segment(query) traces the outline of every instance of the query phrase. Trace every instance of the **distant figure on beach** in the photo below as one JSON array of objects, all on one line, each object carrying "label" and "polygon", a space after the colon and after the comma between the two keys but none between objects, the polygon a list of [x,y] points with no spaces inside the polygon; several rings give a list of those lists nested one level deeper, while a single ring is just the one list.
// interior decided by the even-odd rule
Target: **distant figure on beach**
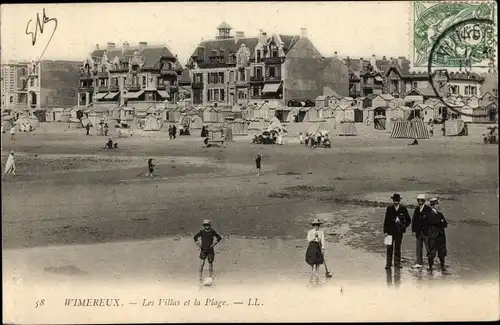
[{"label": "distant figure on beach", "polygon": [[89,133],[91,127],[90,123],[87,123],[85,127],[86,129],[86,134],[88,137]]},{"label": "distant figure on beach", "polygon": [[413,142],[410,144],[407,145],[418,145],[419,144],[417,139],[415,138]]},{"label": "distant figure on beach", "polygon": [[15,141],[15,126],[12,126],[9,133],[10,133],[10,139],[11,141]]},{"label": "distant figure on beach", "polygon": [[261,172],[261,161],[262,157],[260,153],[258,153],[255,159],[256,167],[258,174],[256,175],[260,176]]},{"label": "distant figure on beach", "polygon": [[[201,282],[203,279],[203,272],[206,258],[208,259],[209,265],[209,277],[212,278],[213,272],[213,264],[215,256],[214,248],[222,239],[220,235],[212,228],[210,220],[204,220],[202,225],[203,229],[198,232],[193,238],[196,244],[200,249],[200,255],[201,263],[199,271],[199,278]],[[201,242],[198,241],[201,237]]]},{"label": "distant figure on beach", "polygon": [[302,144],[304,143],[304,138],[302,132],[300,132],[299,135],[299,143]]},{"label": "distant figure on beach", "polygon": [[153,164],[153,160],[151,157],[148,161],[148,173],[146,173],[146,176],[150,176],[152,179],[154,176],[154,170],[155,164]]},{"label": "distant figure on beach", "polygon": [[306,133],[305,142],[304,140],[305,147],[309,147],[308,146],[310,140],[310,137],[309,133]]},{"label": "distant figure on beach", "polygon": [[172,125],[172,135],[173,139],[177,139],[176,138],[177,129],[175,125]]},{"label": "distant figure on beach", "polygon": [[319,266],[324,263],[324,253],[326,244],[325,241],[325,236],[323,230],[319,229],[322,223],[319,219],[313,219],[311,222],[312,229],[308,231],[307,236],[308,243],[308,247],[306,253],[305,262],[311,266],[311,278],[315,277],[317,279],[319,276]]},{"label": "distant figure on beach", "polygon": [[109,128],[108,124],[106,122],[104,125],[104,135],[107,136],[108,136]]},{"label": "distant figure on beach", "polygon": [[15,176],[16,174],[16,169],[15,164],[14,153],[12,150],[9,155],[7,160],[5,169],[4,173],[5,177],[7,175],[11,175]]}]

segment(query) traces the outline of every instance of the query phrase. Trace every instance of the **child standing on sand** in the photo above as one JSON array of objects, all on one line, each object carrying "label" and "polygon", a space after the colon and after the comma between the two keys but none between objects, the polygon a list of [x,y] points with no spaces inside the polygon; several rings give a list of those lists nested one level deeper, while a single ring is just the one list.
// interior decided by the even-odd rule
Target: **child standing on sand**
[{"label": "child standing on sand", "polygon": [[[208,259],[209,265],[209,277],[212,278],[213,270],[213,264],[215,255],[214,248],[222,239],[220,235],[216,231],[212,229],[210,220],[203,220],[203,229],[198,232],[194,237],[195,244],[200,248],[200,253],[201,265],[199,271],[199,278],[201,282],[203,279],[203,272],[206,258]],[[201,238],[201,242],[197,241]]]},{"label": "child standing on sand", "polygon": [[155,165],[153,164],[153,160],[151,157],[148,161],[148,169],[149,173],[146,174],[146,176],[150,176],[152,179],[154,176],[154,169]]},{"label": "child standing on sand", "polygon": [[259,177],[261,173],[261,161],[262,157],[260,153],[258,153],[256,158],[255,159],[256,167],[258,174]]},{"label": "child standing on sand", "polygon": [[319,229],[322,223],[319,219],[313,219],[310,224],[313,228],[307,233],[307,239],[309,243],[306,253],[305,262],[310,265],[312,269],[311,277],[318,277],[319,266],[324,263],[325,240],[325,236],[323,230]]}]

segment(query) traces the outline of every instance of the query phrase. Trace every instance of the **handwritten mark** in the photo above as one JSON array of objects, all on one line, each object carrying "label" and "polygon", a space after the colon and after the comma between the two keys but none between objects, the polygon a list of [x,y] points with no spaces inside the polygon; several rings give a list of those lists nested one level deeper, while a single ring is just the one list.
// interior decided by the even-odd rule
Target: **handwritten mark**
[{"label": "handwritten mark", "polygon": [[29,31],[29,29],[32,19],[29,20],[26,26],[25,33],[27,35],[31,35],[31,40],[32,46],[35,46],[38,37],[38,33],[43,34],[45,25],[50,22],[52,22],[55,24],[53,26],[54,28],[50,37],[42,53],[30,72],[23,85],[23,90],[25,90],[28,82],[33,72],[38,65],[49,45],[57,29],[58,25],[58,20],[55,18],[49,18],[46,14],[44,7],[42,14],[42,19],[40,19],[40,15],[41,14],[37,13],[37,18],[35,27],[35,31]]}]

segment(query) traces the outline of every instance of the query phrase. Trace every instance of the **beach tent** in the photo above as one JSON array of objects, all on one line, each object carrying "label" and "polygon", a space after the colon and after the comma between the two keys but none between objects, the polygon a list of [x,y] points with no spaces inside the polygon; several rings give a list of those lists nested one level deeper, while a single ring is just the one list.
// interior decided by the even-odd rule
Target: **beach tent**
[{"label": "beach tent", "polygon": [[374,116],[374,128],[378,130],[385,130],[386,128],[386,116],[382,115],[378,115]]},{"label": "beach tent", "polygon": [[9,129],[14,126],[14,118],[12,116],[8,115],[4,115],[3,117],[2,115],[2,125],[4,129],[5,130]]},{"label": "beach tent", "polygon": [[297,115],[297,119],[299,120],[300,123],[299,115],[300,117],[300,108],[298,107],[292,107],[289,113],[288,112],[287,120],[289,123],[293,123],[295,122],[295,118]]},{"label": "beach tent", "polygon": [[53,117],[53,121],[57,122],[61,122],[62,121],[62,117],[64,110],[63,108],[54,108],[52,109]]},{"label": "beach tent", "polygon": [[427,128],[424,122],[421,118],[415,118],[411,120],[395,121],[391,133],[390,138],[397,139],[429,139],[429,133]]},{"label": "beach tent", "polygon": [[248,124],[246,120],[240,118],[236,118],[230,123],[232,131],[232,135],[247,135],[248,133]]},{"label": "beach tent", "polygon": [[465,105],[460,108],[460,112],[464,114],[459,116],[464,122],[468,123],[473,122],[473,118],[472,116],[474,113],[474,109],[468,105]]},{"label": "beach tent", "polygon": [[193,129],[200,129],[202,128],[204,123],[201,117],[197,115],[193,115],[192,117],[191,115],[191,119],[190,128]]},{"label": "beach tent", "polygon": [[160,130],[162,125],[158,118],[155,115],[151,114],[147,116],[146,117],[144,121],[144,126],[143,130],[146,131],[158,131]]},{"label": "beach tent", "polygon": [[456,119],[454,120],[449,120],[445,121],[445,135],[448,136],[467,136],[468,132],[467,123],[460,119]]},{"label": "beach tent", "polygon": [[355,136],[356,134],[356,130],[355,123],[352,119],[352,121],[344,121],[340,123],[339,134],[341,136]]}]

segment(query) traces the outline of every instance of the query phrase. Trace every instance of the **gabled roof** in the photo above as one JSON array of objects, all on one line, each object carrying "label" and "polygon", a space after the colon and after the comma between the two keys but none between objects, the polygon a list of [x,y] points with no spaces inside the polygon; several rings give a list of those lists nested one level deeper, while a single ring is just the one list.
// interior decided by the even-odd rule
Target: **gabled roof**
[{"label": "gabled roof", "polygon": [[316,100],[326,100],[330,98],[330,95],[321,95],[317,97]]},{"label": "gabled roof", "polygon": [[[235,43],[235,39],[222,39],[202,41],[193,52],[192,57],[198,57],[198,50],[201,46],[205,48],[205,57],[211,56],[214,51],[219,52],[222,48],[224,51],[218,55],[223,56],[226,62],[231,52],[234,56],[237,52],[243,43],[249,50],[252,56],[254,55],[255,47],[259,41],[257,37],[253,37],[251,38],[246,38],[238,39]],[[204,68],[203,67],[203,63],[200,63],[200,67]]]},{"label": "gabled roof", "polygon": [[283,35],[279,34],[280,39],[282,40],[284,44],[284,48],[285,54],[294,47],[297,42],[299,41],[300,37],[301,36],[295,35]]},{"label": "gabled roof", "polygon": [[387,101],[393,100],[395,98],[392,95],[388,94],[379,94],[374,98],[378,97],[382,97],[381,98]]},{"label": "gabled roof", "polygon": [[[144,59],[144,68],[152,68],[156,66],[159,61],[162,57],[174,59],[175,57],[168,48],[164,46],[147,45],[140,54]],[[91,56],[94,60],[102,58],[104,54],[106,54],[108,61],[111,62],[117,57],[122,61],[128,62],[129,58],[134,56],[134,53],[140,49],[137,47],[130,47],[126,50],[122,52],[122,48],[117,48],[98,50],[94,50],[91,54]]]},{"label": "gabled roof", "polygon": [[192,82],[189,70],[185,69],[186,70],[183,70],[178,82],[181,83],[190,83]]},{"label": "gabled roof", "polygon": [[486,97],[486,95],[488,95],[496,99],[497,97],[490,93],[491,92],[487,92],[483,94],[483,95],[479,98],[482,99]]},{"label": "gabled roof", "polygon": [[436,97],[436,95],[433,89],[427,88],[412,88],[404,94],[403,95],[404,98],[413,92],[419,95],[426,97]]}]

